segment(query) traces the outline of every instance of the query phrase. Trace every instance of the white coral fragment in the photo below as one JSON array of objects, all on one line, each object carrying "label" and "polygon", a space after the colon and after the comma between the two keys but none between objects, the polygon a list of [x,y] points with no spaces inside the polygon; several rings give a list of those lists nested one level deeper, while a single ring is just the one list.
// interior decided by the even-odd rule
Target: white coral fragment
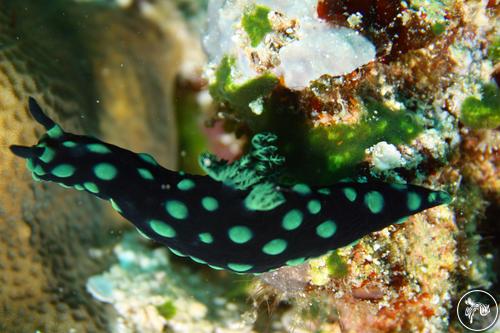
[{"label": "white coral fragment", "polygon": [[308,86],[310,82],[325,74],[332,76],[339,76],[347,74],[368,63],[374,60],[376,53],[375,46],[367,39],[354,30],[342,27],[334,28],[319,23],[310,27],[304,32],[304,36],[299,40],[291,43],[280,50],[280,54],[281,64],[278,69],[283,73],[287,87],[294,89],[302,89]]},{"label": "white coral fragment", "polygon": [[377,171],[383,172],[392,169],[403,166],[405,162],[402,156],[397,147],[384,141],[378,143],[369,149],[372,155],[372,160],[373,168]]}]

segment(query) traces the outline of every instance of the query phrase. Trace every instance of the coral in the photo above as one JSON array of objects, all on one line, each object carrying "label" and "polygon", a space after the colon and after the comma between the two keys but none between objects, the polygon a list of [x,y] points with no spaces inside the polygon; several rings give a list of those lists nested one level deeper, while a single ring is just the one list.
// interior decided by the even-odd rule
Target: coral
[{"label": "coral", "polygon": [[[210,332],[216,330],[220,332],[253,332],[252,327],[256,318],[244,303],[246,292],[246,282],[233,280],[227,273],[212,271],[202,275],[194,269],[175,262],[175,258],[171,258],[164,247],[153,250],[139,240],[138,233],[126,233],[122,241],[116,245],[114,252],[119,262],[102,274],[91,277],[87,284],[87,289],[95,298],[113,305],[118,314],[114,331],[118,333],[147,332],[162,332],[166,329],[170,332]],[[102,284],[109,286],[103,291]]]},{"label": "coral", "polygon": [[481,100],[473,96],[466,98],[461,107],[461,121],[466,125],[472,128],[477,129],[485,128],[486,129],[493,129],[500,126],[500,90],[496,84],[490,83],[482,86],[481,93]]},{"label": "coral", "polygon": [[500,158],[499,154],[500,148],[500,133],[496,130],[484,130],[480,131],[474,131],[463,135],[463,141],[461,145],[461,161],[460,166],[466,179],[478,185],[489,198],[498,205],[500,205],[500,178],[499,174],[500,166]]},{"label": "coral", "polygon": [[[90,4],[78,4],[56,1],[43,5],[36,1],[5,1],[0,3],[0,113],[0,172],[1,176],[0,189],[0,331],[5,332],[107,332],[114,315],[113,309],[96,301],[84,290],[87,277],[105,269],[112,259],[106,250],[107,246],[116,241],[117,217],[111,209],[84,195],[53,186],[34,183],[19,161],[6,148],[14,142],[27,144],[40,132],[26,111],[27,96],[36,96],[50,114],[67,128],[77,131],[89,130],[108,138],[123,137],[131,147],[162,153],[167,164],[175,165],[175,142],[164,135],[165,127],[171,128],[175,136],[174,123],[167,120],[160,126],[150,126],[160,119],[153,111],[169,109],[168,91],[172,86],[172,74],[168,80],[161,74],[151,74],[171,71],[175,66],[163,60],[175,55],[165,52],[150,52],[151,57],[139,54],[152,47],[159,51],[158,46],[166,42],[166,36],[158,33],[156,26],[136,14]],[[154,89],[165,90],[166,100],[152,95],[133,94],[139,90],[148,91]],[[129,112],[134,112],[134,123],[122,118]],[[79,22],[88,22],[84,31],[79,28]],[[109,21],[122,22],[110,27]]]},{"label": "coral", "polygon": [[[253,1],[240,0],[230,4],[217,1],[209,3],[209,16],[210,28],[205,38],[205,43],[212,65],[227,56],[238,59],[234,69],[243,76],[244,81],[253,79],[267,71],[280,78],[285,86],[301,91],[308,86],[311,81],[319,79],[323,74],[334,76],[350,73],[372,61],[375,56],[375,47],[368,39],[350,28],[332,26],[317,18],[315,13],[316,1],[310,0],[299,4],[288,1],[261,1],[257,7],[252,8]],[[262,41],[264,34],[266,38]]]},{"label": "coral", "polygon": [[[414,0],[405,2],[380,0],[360,1],[349,0],[333,1],[304,2],[301,7],[284,0],[274,5],[262,2],[272,10],[268,15],[273,31],[254,49],[241,39],[238,24],[220,34],[206,33],[211,41],[216,36],[227,42],[218,50],[209,50],[210,61],[231,53],[239,60],[235,67],[246,79],[291,66],[282,61],[287,49],[306,41],[304,25],[309,24],[305,17],[317,16],[334,26],[350,29],[369,39],[376,50],[376,57],[351,71],[332,72],[324,69],[296,85],[279,71],[280,82],[273,90],[257,99],[246,113],[219,106],[217,117],[225,122],[227,131],[249,134],[270,130],[278,135],[277,147],[286,160],[286,180],[328,184],[345,176],[365,176],[368,181],[373,177],[395,182],[424,184],[434,188],[446,188],[458,198],[451,206],[436,208],[366,237],[357,245],[340,249],[333,254],[312,260],[307,264],[263,274],[260,278],[266,292],[293,305],[279,319],[284,330],[323,331],[403,332],[414,331],[439,332],[456,326],[450,313],[453,303],[464,289],[479,285],[490,286],[495,274],[491,267],[499,261],[491,251],[492,241],[481,237],[482,227],[494,231],[499,199],[498,122],[498,87],[488,81],[499,78],[496,52],[498,29],[495,2]],[[308,61],[314,62],[329,52],[304,55]],[[238,16],[238,6],[226,8],[220,3],[214,5]],[[475,202],[467,208],[466,196]]]}]

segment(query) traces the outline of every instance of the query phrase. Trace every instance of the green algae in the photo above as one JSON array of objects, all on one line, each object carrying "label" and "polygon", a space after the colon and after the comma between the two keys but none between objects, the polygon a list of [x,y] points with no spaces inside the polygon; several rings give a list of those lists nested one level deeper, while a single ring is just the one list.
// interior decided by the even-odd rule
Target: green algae
[{"label": "green algae", "polygon": [[488,49],[488,58],[494,62],[495,63],[496,63],[500,62],[500,36],[496,36],[490,45]]},{"label": "green algae", "polygon": [[169,320],[173,318],[177,312],[177,310],[175,306],[172,301],[167,301],[162,304],[157,306],[156,307],[156,308],[158,312],[165,320]]},{"label": "green algae", "polygon": [[272,27],[270,22],[268,16],[270,9],[264,6],[257,5],[250,10],[246,11],[242,19],[242,25],[245,31],[248,35],[250,39],[252,48],[258,46],[265,36],[268,33],[272,31]]},{"label": "green algae", "polygon": [[438,36],[445,32],[446,30],[446,26],[444,23],[438,22],[434,24],[431,27],[432,30],[435,35]]},{"label": "green algae", "polygon": [[473,96],[467,97],[463,103],[461,109],[461,113],[460,120],[469,127],[475,129],[492,129],[500,126],[500,92],[498,87],[494,83],[483,84],[481,91],[481,100]]},{"label": "green algae", "polygon": [[452,7],[456,0],[411,0],[410,7],[414,10],[419,11],[423,11],[426,15],[429,21],[433,23],[440,22],[447,22],[447,13]]},{"label": "green algae", "polygon": [[216,71],[215,76],[216,79],[214,83],[210,85],[209,92],[214,99],[219,102],[226,103],[237,112],[242,112],[246,111],[250,112],[249,104],[254,101],[262,97],[267,95],[275,88],[279,81],[274,75],[267,73],[261,75],[255,78],[248,80],[242,84],[238,84],[233,81],[235,59],[227,56],[222,59],[220,64]]},{"label": "green algae", "polygon": [[336,252],[338,251],[333,251],[329,256],[326,261],[326,264],[331,277],[336,278],[340,278],[345,277],[348,273],[348,266],[344,259]]},{"label": "green algae", "polygon": [[325,157],[328,171],[338,176],[348,176],[354,167],[364,160],[366,149],[381,141],[385,141],[392,144],[399,144],[408,143],[418,135],[423,129],[422,127],[412,115],[405,111],[394,111],[385,106],[381,103],[374,101],[365,102],[367,113],[358,124],[351,125],[341,124],[329,127],[322,127],[311,130],[310,138],[312,149],[320,150]]}]

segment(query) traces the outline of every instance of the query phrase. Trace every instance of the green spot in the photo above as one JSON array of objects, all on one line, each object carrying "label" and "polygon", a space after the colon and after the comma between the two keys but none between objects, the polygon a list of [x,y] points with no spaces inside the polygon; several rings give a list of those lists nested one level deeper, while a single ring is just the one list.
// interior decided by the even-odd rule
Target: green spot
[{"label": "green spot", "polygon": [[92,193],[96,194],[99,193],[99,189],[97,185],[95,183],[89,182],[85,182],[83,185],[85,189]]},{"label": "green spot", "polygon": [[248,227],[242,226],[234,226],[229,229],[228,234],[229,238],[234,242],[240,244],[242,244],[248,242],[253,236],[252,232]]},{"label": "green spot", "polygon": [[190,256],[191,259],[195,262],[201,264],[207,264],[206,261],[203,260],[196,257],[194,257]]},{"label": "green spot", "polygon": [[268,17],[269,12],[269,8],[262,6],[258,5],[251,9],[246,11],[242,19],[242,25],[245,31],[248,35],[250,39],[252,48],[258,46],[267,33],[272,32],[272,27]]},{"label": "green spot", "polygon": [[366,192],[364,199],[364,203],[373,214],[377,214],[381,212],[383,210],[384,206],[384,199],[382,195],[377,191],[371,191],[367,193]]},{"label": "green spot", "polygon": [[60,126],[56,124],[52,128],[47,131],[47,135],[51,138],[57,139],[63,135],[63,132]]},{"label": "green spot", "polygon": [[245,207],[250,210],[255,210],[264,211],[271,210],[282,204],[286,201],[285,197],[282,195],[281,191],[276,189],[276,185],[274,183],[266,182],[255,185],[247,196],[244,200]]},{"label": "green spot", "polygon": [[153,231],[160,235],[161,236],[168,238],[172,238],[176,236],[176,233],[174,229],[168,224],[162,221],[153,219],[149,221],[149,224]]},{"label": "green spot", "polygon": [[321,204],[319,200],[311,200],[310,202],[309,200],[307,207],[310,213],[313,214],[318,214],[321,210]]},{"label": "green spot", "polygon": [[113,199],[109,199],[112,206],[117,212],[122,213],[122,211],[115,201]]},{"label": "green spot", "polygon": [[344,194],[349,201],[353,202],[355,201],[357,197],[357,193],[356,190],[350,187],[346,187],[348,188],[344,188],[343,191]]},{"label": "green spot", "polygon": [[33,172],[35,167],[33,160],[33,159],[29,158],[31,159],[26,159],[26,166],[29,171]]},{"label": "green spot", "polygon": [[488,83],[483,85],[481,89],[481,100],[473,96],[467,97],[462,104],[460,120],[469,127],[475,129],[493,129],[500,126],[500,90],[496,84],[492,83]]},{"label": "green spot", "polygon": [[224,268],[222,267],[217,266],[208,264],[209,267],[216,270],[224,270]]},{"label": "green spot", "polygon": [[70,177],[74,175],[75,169],[72,165],[66,164],[61,164],[53,169],[51,173],[57,177],[62,178],[66,178]]},{"label": "green spot", "polygon": [[151,172],[148,170],[144,168],[138,168],[137,170],[141,177],[148,180],[154,180],[154,178]]},{"label": "green spot", "polygon": [[177,256],[182,257],[186,257],[186,255],[185,255],[179,251],[172,248],[169,248],[170,251]]},{"label": "green spot", "polygon": [[331,193],[330,189],[326,188],[321,188],[323,189],[319,189],[318,192],[318,193],[326,195],[330,195]]},{"label": "green spot", "polygon": [[406,217],[401,218],[394,223],[396,224],[402,224],[408,221],[409,217],[408,216],[404,216]]},{"label": "green spot", "polygon": [[112,165],[108,163],[100,163],[94,167],[94,173],[99,179],[108,181],[112,180],[116,177],[117,173],[117,169]]},{"label": "green spot", "polygon": [[421,205],[421,199],[420,195],[414,192],[408,192],[407,197],[407,206],[409,210],[414,211],[415,211],[419,209]]},{"label": "green spot", "polygon": [[185,204],[179,201],[175,200],[170,200],[172,201],[167,201],[166,205],[166,209],[169,214],[176,219],[182,220],[187,218],[188,214],[188,210]]},{"label": "green spot", "polygon": [[346,246],[355,246],[360,243],[360,239],[356,239],[358,240],[355,240]]},{"label": "green spot", "polygon": [[177,184],[177,188],[182,191],[185,191],[193,189],[195,186],[195,182],[190,179],[183,179]]},{"label": "green spot", "polygon": [[33,173],[37,175],[38,176],[42,176],[46,174],[44,170],[41,165],[37,165],[33,170]]},{"label": "green spot", "polygon": [[57,184],[64,188],[69,189],[73,188],[72,187],[67,185],[63,183],[59,183]]},{"label": "green spot", "polygon": [[50,163],[53,159],[55,156],[55,150],[51,148],[47,147],[44,150],[43,154],[40,156],[40,160],[41,160],[46,163]]},{"label": "green spot", "polygon": [[292,189],[293,191],[302,195],[306,195],[311,193],[311,191],[310,187],[305,184],[297,184],[292,187]]},{"label": "green spot", "polygon": [[171,320],[175,315],[177,310],[173,302],[171,301],[166,301],[166,302],[160,305],[156,306],[156,308],[159,314],[166,320]]},{"label": "green spot", "polygon": [[151,240],[149,236],[148,236],[138,228],[136,228],[137,232],[143,237],[146,239]]},{"label": "green spot", "polygon": [[438,196],[437,192],[431,192],[430,194],[429,192],[428,198],[428,202],[431,203],[435,203],[437,201],[438,197]]},{"label": "green spot", "polygon": [[81,185],[77,184],[73,186],[75,187],[74,188],[79,191],[83,191],[85,188]]},{"label": "green spot", "polygon": [[73,148],[77,146],[77,143],[76,143],[72,141],[64,141],[62,145],[67,148]]},{"label": "green spot", "polygon": [[390,187],[395,190],[400,191],[406,191],[408,188],[408,186],[404,184],[390,184]]},{"label": "green spot", "polygon": [[198,235],[200,240],[201,241],[206,244],[212,244],[213,242],[213,236],[209,233],[202,233]]},{"label": "green spot", "polygon": [[33,180],[38,181],[36,182],[41,182],[42,180],[42,179],[38,177],[35,173],[32,173],[32,176]]},{"label": "green spot", "polygon": [[249,270],[253,267],[252,265],[235,263],[228,263],[227,266],[230,269],[237,272],[245,272]]},{"label": "green spot", "polygon": [[141,159],[146,162],[156,166],[157,164],[156,160],[150,155],[146,153],[140,153],[138,154]]},{"label": "green spot", "polygon": [[441,191],[439,192],[438,193],[438,201],[441,203],[445,204],[449,204],[452,200],[451,196],[448,193]]},{"label": "green spot", "polygon": [[337,229],[337,226],[335,222],[331,220],[327,220],[316,227],[316,232],[319,237],[324,238],[329,238],[334,235]]},{"label": "green spot", "polygon": [[306,259],[303,257],[299,258],[293,259],[286,261],[286,264],[289,266],[296,266],[301,264],[305,262]]},{"label": "green spot", "polygon": [[217,210],[219,206],[218,202],[215,198],[208,196],[206,197],[204,197],[201,202],[203,207],[207,210],[209,211],[213,211]]},{"label": "green spot", "polygon": [[86,146],[88,150],[94,153],[101,154],[106,154],[111,152],[111,150],[109,148],[102,144],[98,143],[92,143],[94,144],[89,144]]},{"label": "green spot", "polygon": [[265,254],[272,255],[277,255],[282,253],[286,250],[287,246],[287,241],[286,241],[282,239],[274,239],[263,246],[262,250]]},{"label": "green spot", "polygon": [[326,263],[327,267],[330,274],[333,278],[341,278],[347,275],[348,271],[348,266],[344,259],[338,255],[337,251],[335,251],[327,258]]},{"label": "green spot", "polygon": [[283,217],[282,226],[285,230],[294,230],[298,228],[302,223],[303,219],[303,215],[301,211],[297,209],[292,209]]}]

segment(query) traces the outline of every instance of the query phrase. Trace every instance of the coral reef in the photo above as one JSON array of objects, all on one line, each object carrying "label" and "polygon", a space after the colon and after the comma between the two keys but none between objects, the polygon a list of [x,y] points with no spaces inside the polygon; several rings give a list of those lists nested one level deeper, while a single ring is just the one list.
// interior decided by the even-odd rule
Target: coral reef
[{"label": "coral reef", "polygon": [[[220,41],[219,48],[207,47],[210,64],[206,74],[214,86],[220,80],[215,69],[225,59],[234,59],[229,75],[241,85],[252,82],[265,75],[273,75],[280,80],[276,86],[265,90],[253,89],[252,99],[239,106],[217,97],[218,108],[213,117],[224,121],[227,129],[238,134],[271,131],[278,135],[278,151],[285,157],[288,179],[323,184],[348,176],[367,181],[378,179],[400,183],[414,183],[436,188],[443,188],[455,194],[456,199],[451,206],[433,209],[363,239],[359,244],[347,247],[298,267],[289,267],[261,275],[259,287],[266,291],[259,296],[292,304],[276,321],[284,331],[367,332],[436,332],[458,329],[451,310],[461,292],[475,286],[491,287],[498,255],[489,241],[481,237],[482,231],[495,229],[494,215],[499,204],[498,89],[498,11],[492,2],[469,1],[333,1],[323,0],[297,3],[291,1],[257,2],[267,8],[271,29],[265,28],[258,44],[252,42],[240,17],[253,9],[250,2],[236,1],[229,6],[214,2],[208,13],[210,27],[204,41]],[[331,72],[320,67],[334,51],[293,52],[298,63],[316,63],[320,73],[297,84],[281,69],[294,70],[294,64],[286,62],[286,48],[307,40],[307,26],[319,18],[330,24],[323,27],[332,31],[343,27],[355,32],[372,43],[377,53],[352,66],[341,57],[335,57],[345,71]],[[473,204],[466,208],[464,198],[469,196]]]},{"label": "coral reef", "polygon": [[114,252],[119,262],[102,274],[91,277],[87,284],[87,290],[96,298],[104,302],[112,304],[118,315],[113,332],[125,333],[140,332],[162,332],[166,330],[170,332],[254,332],[252,328],[255,320],[255,310],[241,302],[237,296],[247,292],[243,290],[239,291],[241,282],[233,280],[226,274],[213,271],[208,274],[201,274],[193,268],[174,262],[165,248],[151,249],[138,240],[138,233],[127,233],[121,242],[115,247]]},{"label": "coral reef", "polygon": [[[10,1],[0,3],[0,85],[0,123],[5,130],[0,136],[1,161],[0,252],[0,331],[17,330],[123,332],[145,331],[298,332],[461,332],[452,310],[462,291],[479,286],[497,291],[498,253],[498,208],[500,204],[500,150],[498,85],[500,81],[498,1],[426,0],[393,1],[381,0],[260,0],[218,0],[204,1],[178,0],[173,2],[148,0],[79,1],[70,8],[58,1],[45,10],[33,0],[23,12]],[[109,266],[114,257],[108,249],[117,238],[106,238],[106,231],[117,227],[115,214],[91,199],[48,185],[27,186],[29,180],[3,147],[15,141],[26,145],[36,131],[23,108],[26,94],[36,95],[54,118],[71,130],[98,133],[101,138],[162,157],[162,164],[175,169],[178,156],[184,170],[203,171],[229,181],[242,182],[236,175],[243,172],[247,181],[262,182],[262,170],[274,171],[273,166],[287,166],[278,179],[286,184],[301,182],[326,186],[347,176],[366,183],[374,180],[417,185],[453,193],[453,204],[433,208],[368,236],[348,246],[293,267],[284,267],[252,278],[211,270],[140,242],[130,233],[113,249],[119,263]],[[265,131],[277,134],[272,153],[261,143],[247,140]],[[273,190],[273,184],[263,183],[252,203],[265,206],[280,201],[262,202]],[[284,156],[272,166],[248,167],[267,153]],[[228,164],[211,155],[204,155],[198,167],[198,154],[208,148],[227,161],[249,152],[240,162]],[[37,29],[37,19],[46,21],[62,5],[67,16]],[[180,133],[178,139],[172,109],[175,96]],[[195,28],[199,28],[208,59],[203,57]],[[57,31],[63,27],[75,37],[67,40]],[[206,61],[208,66],[202,74],[200,64]],[[173,96],[175,74],[179,79]],[[206,14],[207,26],[200,28]],[[30,320],[16,322],[22,316]]]},{"label": "coral reef", "polygon": [[[36,96],[52,116],[73,131],[87,130],[108,138],[118,138],[131,147],[155,153],[168,165],[176,166],[176,136],[171,102],[177,55],[165,44],[174,44],[176,39],[160,32],[156,25],[136,14],[94,4],[79,4],[57,1],[45,5],[35,1],[1,1],[0,7],[0,122],[2,129],[0,136],[0,286],[0,332],[107,332],[115,311],[94,299],[84,290],[87,277],[103,270],[114,260],[106,248],[117,240],[115,230],[120,227],[117,216],[112,210],[88,197],[49,185],[35,184],[18,160],[6,148],[15,142],[28,144],[39,131],[25,109],[28,96]],[[109,25],[110,21],[121,24]]]}]

